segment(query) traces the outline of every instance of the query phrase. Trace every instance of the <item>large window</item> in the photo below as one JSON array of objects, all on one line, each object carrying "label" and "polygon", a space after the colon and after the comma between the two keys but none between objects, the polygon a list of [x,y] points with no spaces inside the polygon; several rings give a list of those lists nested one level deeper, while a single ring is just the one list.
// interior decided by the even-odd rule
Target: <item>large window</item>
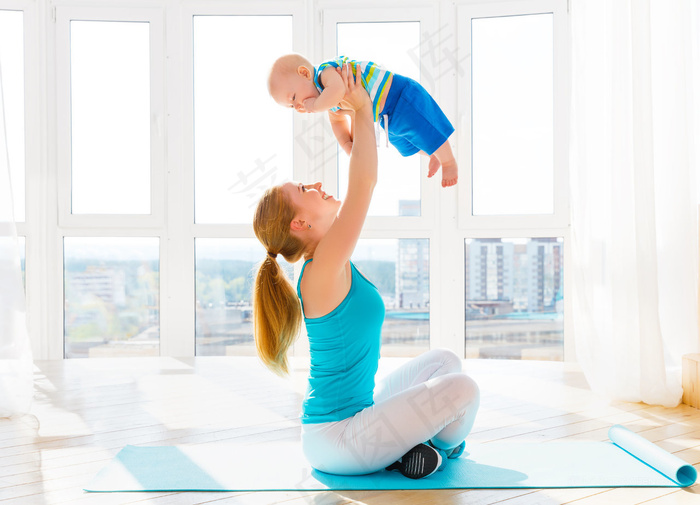
[{"label": "large window", "polygon": [[53,345],[67,358],[130,356],[158,356],[161,352],[161,279],[164,271],[161,256],[166,186],[164,161],[163,28],[156,9],[121,9],[110,5],[102,9],[56,6],[57,124],[55,131],[58,172],[58,259],[63,275],[47,274],[47,284],[55,289],[60,287],[63,299],[61,318],[63,341],[61,346]]},{"label": "large window", "polygon": [[[456,187],[441,188],[439,173],[429,180],[427,156],[402,157],[378,125],[379,181],[352,261],[377,287],[387,307],[382,339],[384,356],[412,356],[434,347],[447,347],[468,358],[569,359],[567,253],[569,244],[567,172],[567,17],[565,0],[464,1],[390,0],[368,8],[341,1],[192,2],[137,5],[119,0],[89,0],[54,4],[47,0],[0,0],[0,58],[18,231],[26,250],[26,280],[30,329],[37,358],[124,356],[198,356],[254,354],[251,314],[252,278],[265,253],[252,231],[252,211],[265,188],[289,180],[320,182],[341,200],[348,186],[348,157],[337,145],[326,114],[300,114],[276,104],[267,93],[269,65],[281,54],[299,51],[316,64],[340,55],[377,64],[419,82],[437,102],[456,129],[449,139],[460,169]],[[277,258],[295,286],[301,265],[290,265]],[[292,349],[298,357],[306,353],[302,337]]]},{"label": "large window", "polygon": [[[273,61],[279,56],[293,51],[293,16],[287,15],[194,14],[192,18],[192,69],[193,81],[192,104],[192,137],[194,174],[195,300],[195,355],[254,355],[252,312],[252,288],[255,271],[266,252],[252,234],[253,211],[259,198],[267,187],[293,179],[293,142],[295,133],[293,112],[277,105],[267,94],[267,75]],[[287,265],[281,255],[278,260],[293,281],[293,265]],[[274,38],[264,35],[274,33]]]},{"label": "large window", "polygon": [[565,57],[566,52],[565,15],[561,3],[556,1],[534,2],[524,1],[510,5],[477,4],[460,9],[459,20],[463,41],[471,50],[469,69],[459,81],[460,110],[470,119],[461,135],[460,159],[471,165],[471,185],[460,190],[459,218],[465,231],[464,342],[466,356],[487,358],[563,360],[570,351],[564,329],[567,302],[564,261],[568,235],[566,139]]},{"label": "large window", "polygon": [[[440,184],[440,177],[427,180],[427,157],[418,154],[404,158],[392,144],[387,143],[387,130],[376,123],[379,168],[378,179],[364,232],[351,260],[377,287],[385,302],[386,312],[382,335],[382,356],[414,356],[429,349],[437,322],[431,301],[437,287],[431,281],[432,247],[437,243],[433,219],[436,213],[434,191]],[[339,54],[360,62],[374,62],[389,71],[421,82],[437,98],[435,86],[422,81],[424,73],[431,74],[431,69],[422,64],[424,35],[435,30],[434,11],[422,8],[401,10],[393,8],[373,11],[329,9],[324,12],[324,60]],[[336,146],[329,127],[325,132],[333,142],[333,151],[338,153],[335,169],[338,182],[338,194],[342,197],[347,189],[349,157]]]}]

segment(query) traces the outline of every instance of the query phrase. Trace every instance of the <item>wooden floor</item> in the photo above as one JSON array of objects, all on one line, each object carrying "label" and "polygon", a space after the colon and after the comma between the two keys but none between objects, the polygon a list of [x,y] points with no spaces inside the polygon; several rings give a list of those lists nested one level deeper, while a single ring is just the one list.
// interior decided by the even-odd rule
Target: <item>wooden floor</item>
[{"label": "wooden floor", "polygon": [[[306,371],[304,362],[294,362],[295,370],[291,380],[278,379],[263,369],[254,358],[205,357],[189,359],[139,358],[42,361],[36,362],[36,397],[31,414],[18,419],[0,420],[0,504],[172,504],[343,504],[551,504],[574,503],[578,505],[611,504],[700,504],[700,484],[687,489],[655,488],[507,490],[205,493],[124,493],[92,494],[83,492],[81,487],[125,445],[193,444],[223,440],[249,442],[297,439],[300,429],[297,418]],[[494,441],[607,440],[607,429],[614,424],[622,424],[700,468],[700,411],[683,405],[672,409],[629,403],[608,403],[592,394],[574,365],[546,362],[465,360],[465,368],[480,384],[483,402],[470,440],[482,442]],[[384,359],[380,373],[399,365],[403,359]]]}]

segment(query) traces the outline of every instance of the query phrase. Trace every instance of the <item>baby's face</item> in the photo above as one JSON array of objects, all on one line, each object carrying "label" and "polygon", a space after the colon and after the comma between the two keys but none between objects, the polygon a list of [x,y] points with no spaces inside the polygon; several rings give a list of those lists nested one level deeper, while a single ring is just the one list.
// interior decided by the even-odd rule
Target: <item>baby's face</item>
[{"label": "baby's face", "polygon": [[272,98],[279,104],[285,107],[290,107],[295,109],[299,112],[306,112],[303,105],[304,100],[311,98],[317,98],[319,93],[313,81],[313,70],[307,71],[306,72],[282,73],[276,76],[271,93]]}]

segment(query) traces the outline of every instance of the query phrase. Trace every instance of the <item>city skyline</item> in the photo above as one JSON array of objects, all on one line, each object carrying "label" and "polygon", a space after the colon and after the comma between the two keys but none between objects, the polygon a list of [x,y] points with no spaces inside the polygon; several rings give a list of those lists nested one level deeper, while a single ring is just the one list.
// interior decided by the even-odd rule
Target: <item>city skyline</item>
[{"label": "city skyline", "polygon": [[[542,340],[551,345],[561,332],[563,272],[561,238],[535,238],[531,239],[469,239],[465,241],[465,346],[490,344],[498,334],[503,343],[519,349],[522,331],[529,327],[528,336],[542,332]],[[141,239],[129,244],[152,252],[139,252],[130,247],[117,248],[128,254],[129,259],[116,259],[114,238],[68,240],[65,270],[66,334],[94,341],[103,346],[99,336],[89,334],[111,331],[106,340],[124,341],[138,335],[145,344],[159,338],[159,261],[153,259],[158,239]],[[231,346],[252,344],[252,328],[250,318],[250,299],[254,271],[263,250],[255,239],[197,239],[195,278],[196,296],[196,339],[198,352],[207,352],[202,346],[204,341],[225,353]],[[358,246],[360,257],[352,257],[355,263],[378,287],[387,307],[387,316],[383,338],[390,345],[427,346],[430,338],[430,314],[429,239],[363,239]],[[287,275],[293,275],[293,265],[286,264]],[[100,255],[100,242],[107,252],[107,256]],[[531,315],[525,318],[512,319],[516,314]],[[543,319],[531,316],[539,313],[548,316]],[[506,329],[503,317],[510,318]],[[89,257],[96,254],[98,259],[92,262]],[[547,328],[532,330],[543,325]]]}]

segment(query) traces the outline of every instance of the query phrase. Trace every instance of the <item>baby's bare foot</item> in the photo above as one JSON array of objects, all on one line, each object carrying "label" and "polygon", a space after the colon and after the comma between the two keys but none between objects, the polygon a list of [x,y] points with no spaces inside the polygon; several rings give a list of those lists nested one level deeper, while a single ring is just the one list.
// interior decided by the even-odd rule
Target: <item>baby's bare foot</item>
[{"label": "baby's bare foot", "polygon": [[458,179],[458,169],[457,165],[456,160],[453,159],[448,162],[442,163],[442,187],[448,187],[452,186],[456,184]]},{"label": "baby's bare foot", "polygon": [[440,168],[441,165],[439,159],[434,155],[430,155],[429,160],[429,169],[428,176],[429,178],[434,176]]}]

